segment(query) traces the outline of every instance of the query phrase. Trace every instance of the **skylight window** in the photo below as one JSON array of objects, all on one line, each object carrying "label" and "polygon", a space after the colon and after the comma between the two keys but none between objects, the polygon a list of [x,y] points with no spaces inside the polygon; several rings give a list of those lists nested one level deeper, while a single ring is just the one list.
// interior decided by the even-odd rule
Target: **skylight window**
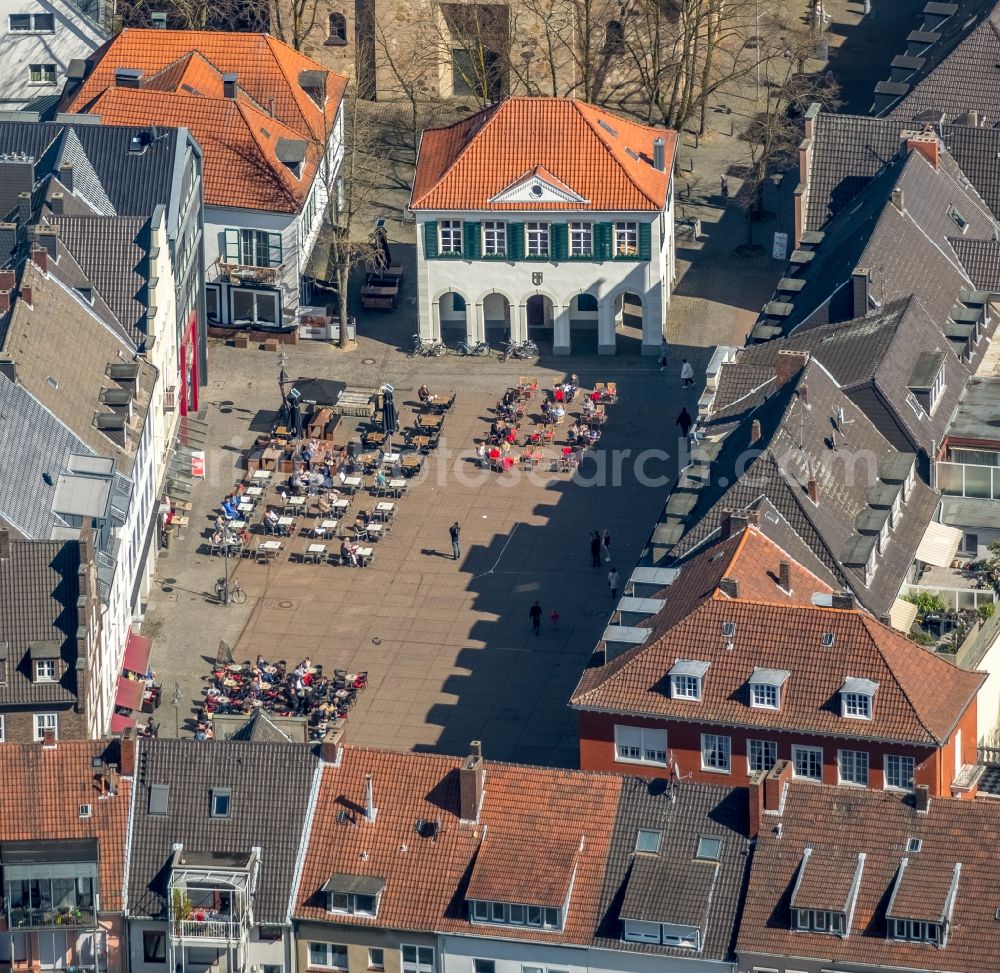
[{"label": "skylight window", "polygon": [[655,830],[640,829],[637,834],[635,849],[635,853],[652,854],[658,854],[662,836],[662,832]]},{"label": "skylight window", "polygon": [[958,227],[963,234],[967,231],[969,223],[958,211],[954,206],[949,208],[948,214]]},{"label": "skylight window", "polygon": [[821,645],[825,648],[830,648],[834,646],[835,642],[835,633],[831,632],[824,632],[821,637]]},{"label": "skylight window", "polygon": [[695,858],[707,861],[719,861],[721,853],[722,840],[719,837],[703,835],[699,837]]},{"label": "skylight window", "polygon": [[212,817],[219,818],[227,818],[230,816],[231,798],[231,791],[227,788],[213,788],[211,792],[211,808],[210,813]]},{"label": "skylight window", "polygon": [[734,637],[736,632],[736,623],[731,621],[722,622],[721,629],[721,633],[724,638],[730,639]]},{"label": "skylight window", "polygon": [[907,846],[907,853],[913,854],[921,852],[922,847],[922,839],[912,837],[908,839]]}]

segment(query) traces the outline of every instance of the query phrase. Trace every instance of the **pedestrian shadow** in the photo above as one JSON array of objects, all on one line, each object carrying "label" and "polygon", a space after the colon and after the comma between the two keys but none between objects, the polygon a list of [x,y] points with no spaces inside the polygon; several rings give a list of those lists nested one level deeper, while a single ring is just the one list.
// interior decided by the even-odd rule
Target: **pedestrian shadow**
[{"label": "pedestrian shadow", "polygon": [[452,555],[453,554],[432,549],[423,548],[420,552],[422,556],[437,557],[448,559],[452,559]]}]

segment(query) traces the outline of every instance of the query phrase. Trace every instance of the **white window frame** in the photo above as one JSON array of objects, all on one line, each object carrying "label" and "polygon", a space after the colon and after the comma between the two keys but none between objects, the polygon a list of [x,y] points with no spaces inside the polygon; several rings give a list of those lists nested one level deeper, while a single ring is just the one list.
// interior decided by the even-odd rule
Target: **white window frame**
[{"label": "white window frame", "polygon": [[482,900],[473,900],[470,905],[470,919],[474,922],[490,922],[490,903]]},{"label": "white window frame", "polygon": [[[434,973],[436,966],[436,958],[434,946],[419,946],[411,944],[400,944],[401,973]],[[405,960],[405,952],[408,948],[414,950],[415,959],[411,961]],[[431,957],[429,963],[423,957],[428,951]]]},{"label": "white window frame", "polygon": [[703,771],[725,774],[731,773],[732,767],[732,740],[729,736],[717,734],[701,734],[701,767]]},{"label": "white window frame", "polygon": [[897,941],[928,943],[934,945],[940,945],[942,939],[940,924],[923,921],[897,918],[891,918],[890,923],[890,938]]},{"label": "white window frame", "polygon": [[479,957],[472,958],[473,973],[496,973],[496,961],[492,959]]},{"label": "white window frame", "polygon": [[438,224],[439,255],[461,255],[463,251],[463,222],[459,220],[441,220]]},{"label": "white window frame", "polygon": [[55,733],[55,738],[58,739],[58,713],[34,713],[33,718],[34,739],[36,743],[43,740],[45,731],[52,729]]},{"label": "white window frame", "polygon": [[[209,321],[219,322],[223,320],[221,312],[221,288],[216,285],[206,285],[205,291],[206,299],[206,319]],[[209,298],[214,298],[215,308],[215,314],[213,315],[209,306]]]},{"label": "white window frame", "polygon": [[620,221],[614,223],[614,248],[613,255],[617,257],[638,258],[638,223],[634,221]]},{"label": "white window frame", "polygon": [[767,683],[757,683],[751,682],[750,689],[751,707],[773,710],[778,710],[780,706],[780,687]]},{"label": "white window frame", "polygon": [[894,790],[912,793],[914,791],[916,763],[914,757],[910,756],[894,754],[885,754],[884,759],[884,788],[888,790]]},{"label": "white window frame", "polygon": [[659,766],[667,766],[667,730],[663,729],[622,725],[616,724],[614,729],[615,743],[615,762],[645,764]]},{"label": "white window frame", "polygon": [[[29,79],[28,84],[35,86],[51,86],[57,84],[58,74],[57,64],[39,62],[39,63],[28,64],[29,72]],[[34,76],[37,73],[39,76],[36,80]],[[48,71],[49,67],[52,71]]]},{"label": "white window frame", "polygon": [[[229,289],[230,319],[231,323],[262,324],[278,327],[281,323],[281,299],[280,292],[274,290],[243,287],[233,287]],[[252,305],[253,317],[247,318],[238,316],[236,312],[235,301],[238,295],[250,294],[252,298]],[[272,301],[275,311],[274,320],[258,317],[259,303],[265,300]]]},{"label": "white window frame", "polygon": [[[824,751],[822,747],[803,745],[792,745],[791,750],[793,769],[793,774],[796,779],[822,783],[824,766]],[[799,757],[803,758],[803,765],[810,769],[817,761],[819,766],[819,776],[799,773]]]},{"label": "white window frame", "polygon": [[773,767],[777,760],[777,742],[772,740],[748,739],[747,744],[747,766],[749,775],[759,770],[768,771]]},{"label": "white window frame", "polygon": [[[368,964],[367,969],[375,971],[385,971],[385,966],[384,953],[385,951],[383,947],[368,947]],[[374,954],[378,954],[378,959],[377,961]]]},{"label": "white window frame", "polygon": [[579,258],[592,258],[594,254],[594,228],[592,222],[580,221],[574,221],[569,223],[569,256]]},{"label": "white window frame", "polygon": [[929,392],[929,413],[934,414],[942,394],[946,386],[946,362],[943,362],[936,376]]},{"label": "white window frame", "polygon": [[[344,944],[312,941],[307,942],[307,958],[309,967],[319,967],[325,969],[333,969],[344,970],[348,969],[349,959],[348,946]],[[334,950],[342,950],[344,961],[342,965],[334,962]],[[314,949],[322,950],[324,957],[322,961],[318,962],[314,959]]]},{"label": "white window frame", "polygon": [[551,257],[551,224],[547,222],[535,221],[525,223],[526,257]]},{"label": "white window frame", "polygon": [[[8,17],[8,33],[19,35],[36,34],[55,34],[55,19],[54,14],[41,12],[10,14]],[[18,29],[13,26],[13,21],[15,17],[25,17],[29,18],[29,26],[24,29]],[[52,23],[52,27],[38,27],[38,19],[42,17],[46,17],[51,19]]]},{"label": "white window frame", "polygon": [[0,714],[0,744],[4,743],[6,742],[5,729],[5,714]]},{"label": "white window frame", "polygon": [[675,674],[670,676],[671,684],[671,698],[701,701],[702,697],[702,681],[701,677],[688,674]]},{"label": "white window frame", "polygon": [[838,780],[841,785],[865,787],[869,786],[870,772],[870,756],[867,751],[849,750],[838,750],[837,758],[838,770]]},{"label": "white window frame", "polygon": [[873,708],[873,696],[867,693],[841,692],[841,714],[844,718],[864,720],[871,720]]},{"label": "white window frame", "polygon": [[39,659],[34,661],[35,674],[35,682],[56,682],[56,665],[54,659]]},{"label": "white window frame", "polygon": [[506,221],[495,220],[483,221],[482,228],[482,256],[498,257],[507,255],[507,225]]}]

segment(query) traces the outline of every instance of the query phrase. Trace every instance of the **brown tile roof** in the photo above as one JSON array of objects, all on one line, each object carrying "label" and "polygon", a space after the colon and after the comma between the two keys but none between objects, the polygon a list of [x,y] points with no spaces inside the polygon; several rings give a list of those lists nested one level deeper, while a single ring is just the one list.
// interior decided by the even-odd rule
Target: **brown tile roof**
[{"label": "brown tile roof", "polygon": [[[59,741],[55,748],[47,749],[38,744],[5,744],[0,747],[0,777],[3,781],[4,795],[0,805],[0,841],[17,841],[94,838],[100,842],[100,891],[102,912],[117,912],[123,909],[122,891],[124,884],[126,838],[130,797],[130,781],[119,778],[115,795],[102,798],[92,764],[92,757],[101,756],[109,763],[118,763],[118,745],[100,741]],[[91,804],[90,818],[79,817],[81,804]]]},{"label": "brown tile roof", "polygon": [[946,913],[948,896],[954,879],[954,864],[946,861],[930,860],[919,853],[908,856],[906,867],[898,875],[888,913],[894,917],[933,922],[941,922]]},{"label": "brown tile roof", "polygon": [[[261,34],[126,29],[91,57],[92,71],[82,86],[64,95],[62,110],[99,114],[107,125],[144,125],[153,120],[160,124],[190,129],[204,150],[205,200],[208,205],[290,212],[297,212],[306,198],[348,81],[274,38]],[[276,157],[275,145],[281,139],[308,139],[311,144],[299,179]],[[319,72],[325,79],[327,97],[325,108],[320,108],[299,81],[303,72]],[[139,89],[116,87],[115,69],[130,68],[143,72]],[[237,97],[223,97],[222,75],[237,74]]]},{"label": "brown tile roof", "polygon": [[[513,97],[444,128],[423,131],[411,201],[413,209],[502,210],[662,210],[672,172],[677,133],[638,124],[574,99],[539,97]],[[587,203],[520,202],[490,203],[491,198],[536,170],[586,199]],[[666,168],[664,173],[652,168],[653,142],[657,137],[665,140]]]},{"label": "brown tile roof", "polygon": [[[617,776],[486,762],[485,793],[478,823],[462,823],[459,814],[459,759],[434,755],[387,752],[345,746],[339,763],[325,766],[293,914],[300,918],[331,921],[319,892],[333,873],[382,878],[386,883],[377,919],[337,915],[336,923],[387,928],[474,932],[464,904],[481,855],[484,868],[475,881],[510,895],[562,885],[568,851],[578,849],[570,903],[563,932],[491,925],[490,937],[589,943],[596,927],[610,837],[608,823],[614,819],[622,781]],[[364,819],[365,775],[372,774],[376,820],[372,825]],[[414,829],[417,819],[438,823],[437,835],[423,838]]]},{"label": "brown tile roof", "polygon": [[[917,648],[911,641],[861,611],[727,599],[716,595],[663,634],[605,667],[590,669],[571,700],[575,707],[634,714],[742,726],[758,726],[850,738],[942,744],[978,692],[987,675],[963,670],[941,657]],[[749,679],[755,667],[790,671],[778,711],[749,706]],[[866,678],[877,683],[872,720],[845,719],[840,714],[839,693],[847,677]],[[670,698],[668,672],[679,658],[711,663],[704,677],[701,702]],[[721,634],[724,621],[737,626],[731,649]],[[820,641],[829,632],[834,643],[827,647]]]},{"label": "brown tile roof", "polygon": [[[915,970],[960,970],[964,973],[991,973],[996,967],[997,922],[994,916],[1000,900],[1000,878],[992,842],[983,838],[1000,830],[1000,804],[992,801],[932,800],[927,814],[916,813],[912,798],[870,790],[836,788],[791,782],[780,819],[768,815],[758,836],[737,944],[743,965],[749,956],[815,957],[824,968],[844,964]],[[791,930],[790,899],[805,848],[814,852],[866,857],[857,897],[852,927],[848,938]],[[941,893],[945,874],[950,882],[957,862],[961,867],[947,941],[943,948],[887,939],[886,913],[903,859],[908,859],[907,869],[917,862],[928,883],[927,896],[911,896],[909,883],[902,901],[921,914],[904,918],[920,918],[930,909],[939,910],[945,900]],[[923,842],[919,852],[907,851],[910,838]]]},{"label": "brown tile roof", "polygon": [[827,911],[846,912],[850,905],[851,894],[859,864],[858,855],[838,849],[809,849],[808,855],[804,855],[791,903],[793,908]]},{"label": "brown tile roof", "polygon": [[556,840],[543,842],[531,869],[527,869],[519,856],[512,855],[509,840],[496,840],[489,831],[481,844],[474,863],[465,895],[469,899],[515,903],[528,903],[545,907],[560,908],[565,901],[576,869],[580,838],[567,843]]}]

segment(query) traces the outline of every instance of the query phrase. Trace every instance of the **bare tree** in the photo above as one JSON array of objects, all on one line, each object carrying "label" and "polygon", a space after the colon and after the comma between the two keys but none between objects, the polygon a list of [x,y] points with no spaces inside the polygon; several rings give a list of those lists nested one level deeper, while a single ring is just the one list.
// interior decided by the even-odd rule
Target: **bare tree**
[{"label": "bare tree", "polygon": [[339,346],[346,347],[347,340],[349,284],[354,270],[364,264],[378,266],[383,254],[381,243],[372,231],[374,209],[386,186],[388,171],[387,156],[381,149],[377,127],[367,113],[363,101],[355,95],[349,95],[344,105],[344,145],[342,162],[335,172],[333,165],[325,165],[323,177],[327,179],[328,197],[326,217],[318,246],[329,246],[329,272],[338,292],[338,317],[340,329]]},{"label": "bare tree", "polygon": [[254,32],[264,32],[269,29],[268,9],[257,0],[124,0],[116,5],[114,20],[116,28],[135,27],[149,27],[153,21],[153,14],[166,14],[166,26],[171,29],[188,30],[208,30]]},{"label": "bare tree", "polygon": [[[296,50],[300,50],[316,26],[319,15],[319,0],[267,0],[266,11],[269,23],[268,29],[271,34]],[[206,0],[185,0],[185,2],[206,2]]]}]

